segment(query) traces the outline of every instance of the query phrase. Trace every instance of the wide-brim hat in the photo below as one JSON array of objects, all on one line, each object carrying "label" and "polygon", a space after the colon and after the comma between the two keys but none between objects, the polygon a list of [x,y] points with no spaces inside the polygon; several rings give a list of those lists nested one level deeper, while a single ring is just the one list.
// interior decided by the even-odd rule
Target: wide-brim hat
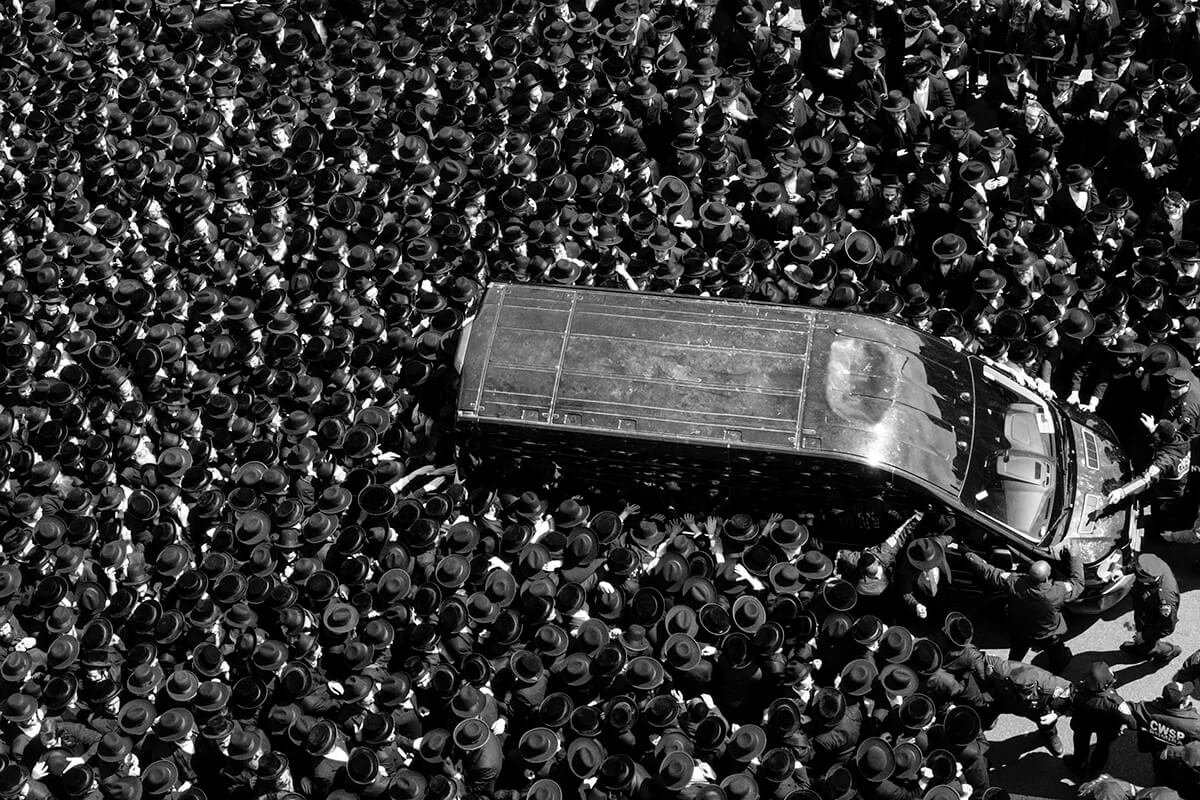
[{"label": "wide-brim hat", "polygon": [[925,694],[915,693],[906,698],[900,707],[899,718],[902,725],[910,731],[919,731],[926,727],[934,720],[936,713],[936,703]]},{"label": "wide-brim hat", "polygon": [[[1113,343],[1107,347],[1108,352],[1118,355],[1139,356],[1145,351],[1146,346],[1137,341],[1136,336],[1131,334],[1119,335]],[[1199,337],[1196,341],[1200,341]]]},{"label": "wide-brim hat", "polygon": [[853,585],[843,579],[837,579],[826,582],[821,588],[821,597],[827,607],[833,611],[848,612],[857,604],[858,592]]},{"label": "wide-brim hat", "polygon": [[860,658],[850,662],[841,670],[839,688],[844,694],[853,697],[861,697],[870,692],[875,681],[879,674],[878,670],[874,663],[867,659]]},{"label": "wide-brim hat", "polygon": [[883,637],[880,641],[877,656],[889,663],[902,663],[908,661],[913,652],[915,639],[912,634],[906,627],[899,625],[892,625],[886,630]]},{"label": "wide-brim hat", "polygon": [[490,735],[490,731],[487,725],[480,718],[472,718],[461,721],[453,730],[453,741],[455,745],[464,751],[470,752],[479,749],[485,745]]},{"label": "wide-brim hat", "polygon": [[748,724],[740,727],[733,734],[726,746],[726,756],[736,763],[748,763],[762,755],[766,748],[767,738],[765,731],[758,724]]},{"label": "wide-brim hat", "polygon": [[871,783],[880,783],[888,779],[894,774],[896,767],[896,759],[892,746],[884,739],[880,737],[871,737],[860,742],[854,757],[854,762],[859,775],[865,780]]},{"label": "wide-brim hat", "polygon": [[792,562],[780,562],[771,567],[768,578],[771,585],[779,594],[796,594],[804,587],[806,580],[797,567]]},{"label": "wide-brim hat", "polygon": [[735,599],[731,614],[734,626],[743,632],[749,634],[758,631],[767,620],[767,612],[761,601],[757,598],[749,595],[743,595]]},{"label": "wide-brim hat", "polygon": [[517,747],[517,751],[522,760],[528,764],[542,764],[552,759],[557,753],[559,749],[559,737],[548,727],[534,727],[524,732],[521,736]]},{"label": "wide-brim hat", "polygon": [[948,711],[943,723],[943,727],[947,742],[953,747],[964,747],[975,741],[982,731],[982,724],[977,712],[973,708],[966,706],[956,706]]},{"label": "wide-brim hat", "polygon": [[831,560],[822,553],[815,550],[809,550],[804,553],[796,563],[797,568],[802,576],[809,582],[816,582],[824,580],[833,574],[834,566]]},{"label": "wide-brim hat", "polygon": [[865,266],[873,264],[880,254],[880,247],[876,239],[869,232],[861,230],[855,230],[848,235],[843,244],[843,250],[849,261],[857,266]]},{"label": "wide-brim hat", "polygon": [[325,628],[332,633],[337,634],[347,633],[357,628],[359,620],[359,612],[355,607],[347,603],[335,602],[327,606],[322,615],[322,623]]},{"label": "wide-brim hat", "polygon": [[688,671],[698,666],[702,658],[700,648],[696,641],[691,635],[684,633],[675,633],[668,637],[662,647],[663,657],[668,666],[681,671]]},{"label": "wide-brim hat", "polygon": [[879,673],[879,683],[889,695],[904,697],[914,694],[920,686],[920,679],[917,673],[911,666],[901,663],[890,663]]},{"label": "wide-brim hat", "polygon": [[901,113],[907,111],[912,102],[898,90],[891,90],[882,102],[882,108],[887,111],[895,113]]},{"label": "wide-brim hat", "polygon": [[626,671],[626,677],[631,687],[643,691],[649,691],[661,686],[665,676],[664,668],[658,660],[650,656],[641,655],[629,660]]},{"label": "wide-brim hat", "polygon": [[972,285],[974,290],[982,294],[996,294],[1003,290],[1007,284],[1007,279],[1002,275],[991,268],[981,270],[976,276]]},{"label": "wide-brim hat", "polygon": [[941,544],[934,539],[927,537],[922,537],[911,542],[906,549],[906,557],[909,563],[917,570],[927,570],[933,567],[942,565],[945,560],[945,551]]},{"label": "wide-brim hat", "polygon": [[834,726],[844,718],[846,711],[846,699],[840,691],[831,687],[821,687],[812,695],[808,707],[808,715],[817,726],[827,728]]},{"label": "wide-brim hat", "polygon": [[932,246],[933,255],[940,260],[951,261],[961,256],[966,252],[967,246],[965,240],[956,234],[949,233],[941,236],[935,240]]},{"label": "wide-brim hat", "polygon": [[1092,314],[1086,310],[1078,308],[1071,308],[1060,324],[1060,332],[1066,335],[1079,340],[1087,339],[1095,331],[1096,323]]}]

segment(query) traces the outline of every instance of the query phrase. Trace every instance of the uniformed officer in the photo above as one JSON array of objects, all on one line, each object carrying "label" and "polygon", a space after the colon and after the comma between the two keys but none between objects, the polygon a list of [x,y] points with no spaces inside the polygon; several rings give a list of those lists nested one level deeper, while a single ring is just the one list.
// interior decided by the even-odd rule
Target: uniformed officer
[{"label": "uniformed officer", "polygon": [[1171,783],[1172,774],[1175,764],[1167,759],[1165,751],[1169,747],[1177,747],[1200,740],[1200,715],[1194,707],[1191,694],[1195,686],[1191,683],[1172,682],[1165,685],[1160,699],[1122,704],[1121,711],[1127,718],[1127,724],[1137,729],[1139,751],[1152,753],[1155,783]]},{"label": "uniformed officer", "polygon": [[1110,507],[1144,491],[1156,484],[1154,495],[1162,500],[1176,500],[1184,495],[1191,463],[1190,442],[1175,423],[1169,420],[1161,420],[1153,424],[1153,455],[1150,465],[1144,472],[1125,484],[1109,492],[1106,499]]},{"label": "uniformed officer", "polygon": [[1167,395],[1163,400],[1163,404],[1161,417],[1175,422],[1181,432],[1189,440],[1197,435],[1197,428],[1200,423],[1200,394],[1193,386],[1197,379],[1190,370],[1184,367],[1173,367],[1166,374]]},{"label": "uniformed officer", "polygon": [[1122,651],[1162,664],[1169,662],[1181,653],[1181,648],[1164,638],[1174,632],[1177,620],[1180,595],[1177,582],[1170,567],[1156,554],[1143,553],[1139,555],[1135,563],[1136,581],[1133,588],[1132,596],[1136,633],[1134,639],[1121,645]]}]

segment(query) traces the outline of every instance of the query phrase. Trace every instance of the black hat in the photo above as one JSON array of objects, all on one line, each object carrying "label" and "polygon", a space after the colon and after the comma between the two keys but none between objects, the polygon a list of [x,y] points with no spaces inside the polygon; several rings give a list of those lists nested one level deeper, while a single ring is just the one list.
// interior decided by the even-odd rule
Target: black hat
[{"label": "black hat", "polygon": [[936,707],[933,701],[926,695],[918,693],[907,697],[900,707],[900,721],[905,728],[911,731],[920,731],[933,722],[936,712]]},{"label": "black hat", "polygon": [[846,712],[846,701],[841,692],[831,687],[821,687],[814,693],[809,703],[808,710],[809,717],[821,728],[831,728],[841,721]]},{"label": "black hat", "polygon": [[841,671],[839,688],[845,694],[852,697],[860,697],[866,695],[871,689],[879,673],[874,663],[866,659],[857,659],[848,663]]},{"label": "black hat", "polygon": [[859,775],[866,781],[872,783],[880,783],[892,776],[896,768],[896,757],[891,745],[885,740],[879,737],[874,737],[863,740],[859,745],[854,756],[854,763]]},{"label": "black hat", "polygon": [[967,706],[957,706],[948,711],[943,724],[946,738],[950,745],[954,747],[964,747],[977,739],[983,729],[978,714],[974,709]]},{"label": "black hat", "polygon": [[726,757],[737,763],[748,763],[760,757],[767,747],[767,737],[765,732],[759,725],[750,724],[739,727],[733,734],[726,746]]}]

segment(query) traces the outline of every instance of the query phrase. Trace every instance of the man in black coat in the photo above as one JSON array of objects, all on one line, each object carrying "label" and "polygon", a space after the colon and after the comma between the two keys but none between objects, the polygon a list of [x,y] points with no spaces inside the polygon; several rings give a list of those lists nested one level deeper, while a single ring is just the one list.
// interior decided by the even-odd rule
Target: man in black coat
[{"label": "man in black coat", "polygon": [[1021,661],[1030,649],[1048,652],[1052,661],[1051,670],[1061,674],[1072,658],[1071,651],[1063,641],[1067,628],[1062,612],[1063,606],[1079,597],[1083,589],[1084,574],[1082,560],[1065,545],[1060,553],[1069,574],[1067,581],[1053,581],[1052,568],[1048,562],[1040,560],[1031,564],[1025,576],[1003,571],[989,564],[975,553],[968,553],[967,561],[981,576],[984,582],[1007,595],[1010,599],[1008,616],[1011,630],[1009,660]]}]

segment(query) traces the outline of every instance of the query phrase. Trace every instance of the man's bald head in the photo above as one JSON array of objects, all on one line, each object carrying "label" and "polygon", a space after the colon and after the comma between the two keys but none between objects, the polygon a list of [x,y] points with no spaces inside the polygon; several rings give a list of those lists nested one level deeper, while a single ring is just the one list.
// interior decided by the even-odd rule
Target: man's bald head
[{"label": "man's bald head", "polygon": [[1049,581],[1052,573],[1050,565],[1045,560],[1040,560],[1032,563],[1027,574],[1038,583],[1043,583]]}]

